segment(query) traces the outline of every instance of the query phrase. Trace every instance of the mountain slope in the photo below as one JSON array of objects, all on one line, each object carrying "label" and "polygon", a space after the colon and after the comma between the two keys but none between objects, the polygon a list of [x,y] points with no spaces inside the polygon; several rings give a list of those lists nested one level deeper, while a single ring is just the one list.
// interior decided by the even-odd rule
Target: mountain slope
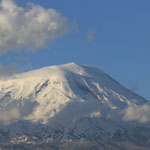
[{"label": "mountain slope", "polygon": [[[79,65],[72,63],[58,66],[52,66],[20,74],[15,75],[7,79],[0,80],[0,120],[1,124],[0,131],[0,135],[4,141],[14,144],[19,143],[24,143],[23,145],[30,143],[46,143],[46,139],[51,144],[57,143],[58,137],[62,142],[62,146],[65,140],[74,140],[69,144],[73,146],[78,141],[81,145],[85,142],[89,143],[91,146],[90,140],[96,139],[105,147],[103,143],[110,140],[113,141],[107,145],[118,146],[115,141],[129,141],[135,144],[139,139],[141,140],[137,143],[142,146],[149,146],[150,132],[147,132],[149,128],[135,122],[126,122],[123,120],[124,110],[131,106],[141,106],[148,101],[122,86],[102,71],[98,69],[83,65]],[[84,142],[80,139],[86,139]]]}]

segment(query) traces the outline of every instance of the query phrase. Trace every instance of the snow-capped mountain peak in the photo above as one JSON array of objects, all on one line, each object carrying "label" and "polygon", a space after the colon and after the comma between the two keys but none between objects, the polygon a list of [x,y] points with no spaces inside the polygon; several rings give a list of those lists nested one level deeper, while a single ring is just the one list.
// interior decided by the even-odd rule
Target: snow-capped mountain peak
[{"label": "snow-capped mountain peak", "polygon": [[[19,116],[15,119],[24,119],[31,120],[36,122],[39,121],[43,123],[47,123],[51,120],[55,120],[55,118],[59,118],[64,117],[67,113],[67,119],[69,118],[71,122],[75,119],[84,116],[91,116],[94,114],[100,114],[107,110],[122,109],[132,104],[137,104],[137,105],[145,103],[146,101],[145,99],[128,90],[114,80],[102,71],[98,69],[84,65],[80,65],[73,63],[57,66],[53,66],[42,68],[37,70],[15,75],[7,80],[0,81],[0,110],[9,109],[14,109],[18,110]],[[28,111],[28,113],[25,112]]]},{"label": "snow-capped mountain peak", "polygon": [[[73,63],[63,65],[46,67],[36,70],[14,75],[8,78],[0,79],[0,148],[9,149],[28,149],[28,148],[33,149],[41,147],[42,150],[47,148],[67,150],[74,149],[72,150],[90,148],[90,150],[95,150],[95,147],[109,150],[112,147],[119,150],[123,147],[117,143],[123,141],[125,142],[129,140],[134,148],[138,140],[138,145],[150,147],[149,139],[150,135],[150,131],[149,126],[146,126],[137,122],[138,120],[143,123],[149,121],[148,112],[149,107],[146,104],[147,100],[125,88],[101,70],[84,65],[80,65]],[[128,150],[128,141],[127,143],[127,150]],[[144,114],[146,111],[146,117]]]}]

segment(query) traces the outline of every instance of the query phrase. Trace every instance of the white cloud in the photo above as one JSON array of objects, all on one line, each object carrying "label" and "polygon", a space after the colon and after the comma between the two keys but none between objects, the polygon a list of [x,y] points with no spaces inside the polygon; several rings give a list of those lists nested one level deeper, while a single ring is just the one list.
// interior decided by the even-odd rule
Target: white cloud
[{"label": "white cloud", "polygon": [[125,110],[123,113],[124,113],[123,120],[127,121],[131,121],[133,120],[137,121],[141,123],[145,123],[150,122],[150,104],[145,104],[141,106],[134,105],[136,106],[130,106],[126,109]]},{"label": "white cloud", "polygon": [[38,5],[35,5],[31,3],[27,4],[26,8],[18,6],[13,0],[2,0],[0,4],[0,53],[5,52],[9,50],[17,50],[17,51],[22,49],[35,50],[43,47],[46,42],[48,41],[50,42],[54,40],[62,35],[68,31],[67,19],[66,18],[61,16],[61,14],[53,9],[46,9]]}]

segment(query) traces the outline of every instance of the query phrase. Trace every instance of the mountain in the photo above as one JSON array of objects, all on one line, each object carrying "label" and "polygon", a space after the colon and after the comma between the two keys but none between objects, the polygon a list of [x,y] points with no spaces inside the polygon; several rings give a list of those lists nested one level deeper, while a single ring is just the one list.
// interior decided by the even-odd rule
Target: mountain
[{"label": "mountain", "polygon": [[144,107],[147,105],[148,101],[142,97],[127,89],[113,79],[102,71],[98,69],[84,65],[80,65],[73,63],[63,65],[47,67],[24,73],[14,75],[8,78],[2,78],[0,81],[0,147],[2,150],[11,149],[19,150],[23,149],[34,149],[41,150],[39,149],[60,150],[82,150],[86,149],[93,150],[134,150],[132,149],[146,150],[150,149],[150,128],[149,123],[145,123],[146,118],[140,120],[136,119],[131,119],[128,109]]}]

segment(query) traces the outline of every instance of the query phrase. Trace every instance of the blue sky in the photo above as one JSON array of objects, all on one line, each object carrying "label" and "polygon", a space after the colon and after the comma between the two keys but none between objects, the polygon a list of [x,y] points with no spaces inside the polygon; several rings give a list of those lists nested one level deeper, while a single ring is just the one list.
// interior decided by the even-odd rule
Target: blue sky
[{"label": "blue sky", "polygon": [[5,67],[13,62],[17,64],[18,66],[23,67],[27,70],[36,69],[44,66],[62,64],[72,62],[80,64],[85,64],[99,68],[103,70],[126,87],[134,90],[141,95],[150,100],[150,71],[149,67],[150,61],[150,8],[149,10],[150,0],[123,0],[125,1],[117,0],[69,0],[41,0],[19,0],[17,2],[20,7],[26,7],[27,2],[31,2],[44,8],[45,9],[53,8],[68,20],[69,31],[56,39],[47,44],[42,48],[34,52],[26,49],[26,48],[18,52],[10,50],[0,54],[0,64]]}]

